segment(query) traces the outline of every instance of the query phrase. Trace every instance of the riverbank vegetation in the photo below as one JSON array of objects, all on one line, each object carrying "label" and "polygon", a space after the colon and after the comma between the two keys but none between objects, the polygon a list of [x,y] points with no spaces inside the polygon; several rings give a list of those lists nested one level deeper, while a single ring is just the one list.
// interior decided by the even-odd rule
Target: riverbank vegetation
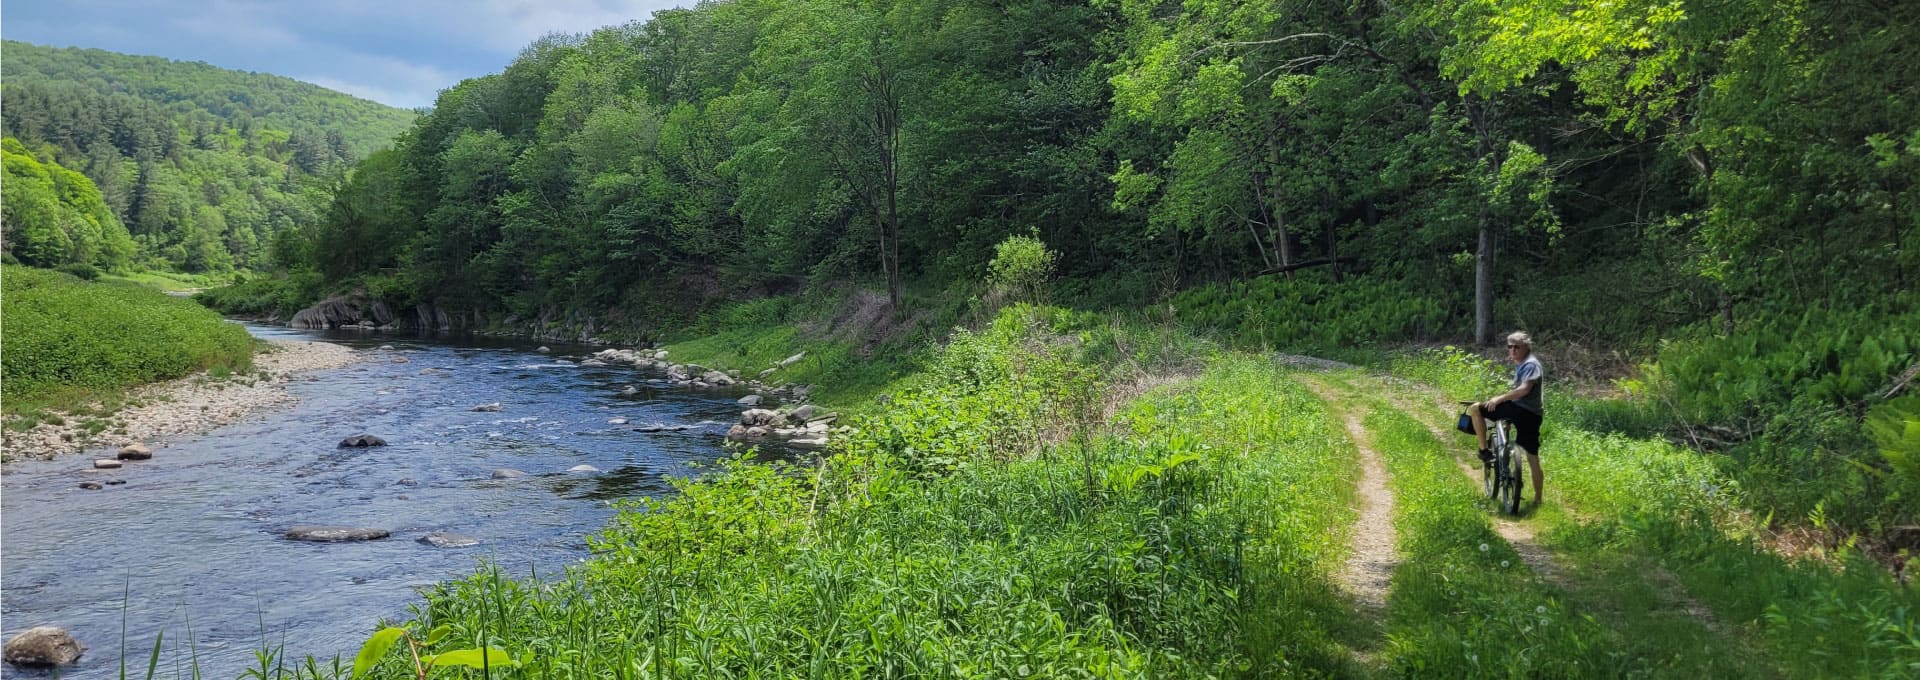
[{"label": "riverbank vegetation", "polygon": [[172,297],[138,284],[84,281],[66,273],[9,265],[0,270],[0,337],[4,337],[3,382],[0,386],[8,428],[27,428],[47,410],[70,412],[87,409],[95,402],[115,402],[128,387],[209,370],[220,375],[250,371],[255,342],[245,329],[184,298]]}]

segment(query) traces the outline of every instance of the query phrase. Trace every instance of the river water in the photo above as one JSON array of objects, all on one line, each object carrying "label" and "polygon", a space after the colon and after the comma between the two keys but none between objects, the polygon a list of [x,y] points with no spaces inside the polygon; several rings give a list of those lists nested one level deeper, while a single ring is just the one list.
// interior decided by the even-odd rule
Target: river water
[{"label": "river water", "polygon": [[[420,587],[470,573],[485,559],[514,574],[554,574],[586,556],[586,538],[614,515],[610,500],[671,492],[669,478],[694,474],[691,464],[723,457],[722,433],[740,412],[736,392],[691,392],[648,381],[659,378],[627,367],[583,368],[574,364],[597,348],[550,343],[552,354],[537,354],[534,343],[479,337],[432,338],[248,326],[257,337],[334,341],[367,353],[371,359],[345,368],[310,373],[289,385],[299,405],[257,414],[212,432],[155,446],[155,458],[112,472],[87,472],[92,455],[10,464],[0,482],[0,630],[7,637],[32,626],[61,625],[89,648],[80,662],[60,675],[85,680],[118,677],[123,643],[130,675],[143,678],[156,635],[166,633],[160,677],[189,677],[194,656],[205,678],[233,678],[251,666],[263,640],[292,656],[351,657],[379,619],[406,617]],[[375,527],[393,531],[387,540],[330,544],[287,541],[284,531],[297,524]],[[439,549],[416,540],[432,530],[479,537],[477,548]],[[363,432],[383,437],[388,447],[336,449],[339,440]],[[682,431],[643,433],[633,428],[653,423],[698,426]],[[98,492],[76,488],[81,480],[125,479]],[[526,471],[527,477],[496,480],[490,474],[499,467]],[[500,412],[472,412],[471,406],[501,402]],[[6,665],[7,677],[43,676]],[[566,473],[576,465],[592,465],[602,473]],[[628,383],[640,388],[637,396],[617,394]]]}]

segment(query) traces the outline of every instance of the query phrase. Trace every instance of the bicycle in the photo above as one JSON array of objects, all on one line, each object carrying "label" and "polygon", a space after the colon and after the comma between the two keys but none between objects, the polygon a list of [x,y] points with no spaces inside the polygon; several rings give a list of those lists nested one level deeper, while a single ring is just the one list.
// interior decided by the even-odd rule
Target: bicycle
[{"label": "bicycle", "polygon": [[[1524,480],[1520,457],[1515,454],[1509,433],[1511,425],[1503,420],[1486,418],[1485,422],[1488,429],[1489,447],[1493,460],[1489,462],[1483,462],[1483,482],[1487,497],[1495,502],[1496,507],[1512,515],[1519,515]],[[1459,402],[1470,407],[1475,402]]]}]

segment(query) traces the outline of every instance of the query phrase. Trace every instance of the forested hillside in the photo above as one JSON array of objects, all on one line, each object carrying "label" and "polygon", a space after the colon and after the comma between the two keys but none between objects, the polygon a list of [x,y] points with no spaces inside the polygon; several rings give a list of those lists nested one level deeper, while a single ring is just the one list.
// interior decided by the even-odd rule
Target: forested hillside
[{"label": "forested hillside", "polygon": [[130,231],[139,248],[131,266],[194,272],[220,272],[265,266],[274,233],[318,221],[331,197],[332,184],[355,162],[405,129],[415,114],[277,76],[224,70],[207,65],[81,49],[56,49],[9,41],[4,44],[4,88],[0,90],[0,128],[44,160],[80,172],[92,180],[114,217]]},{"label": "forested hillside", "polygon": [[[1920,271],[1920,56],[1920,4],[1879,2],[1426,0],[1415,2],[973,2],[962,0],[736,0],[662,12],[647,21],[535,42],[501,73],[459,83],[394,148],[363,161],[290,265],[307,294],[356,287],[388,302],[453,312],[443,320],[682,317],[717,299],[798,290],[811,283],[862,278],[890,288],[896,316],[913,314],[900,290],[974,281],[1007,235],[1032,233],[1060,253],[1061,300],[1087,306],[1171,305],[1180,319],[1246,345],[1323,349],[1412,340],[1490,340],[1498,330],[1526,326],[1554,347],[1597,349],[1646,366],[1629,388],[1656,396],[1658,419],[1704,447],[1736,451],[1798,508],[1847,506],[1854,520],[1877,512],[1900,484],[1858,424],[1902,388],[1901,375],[1920,355],[1915,277]],[[1832,487],[1785,483],[1831,477]]]}]

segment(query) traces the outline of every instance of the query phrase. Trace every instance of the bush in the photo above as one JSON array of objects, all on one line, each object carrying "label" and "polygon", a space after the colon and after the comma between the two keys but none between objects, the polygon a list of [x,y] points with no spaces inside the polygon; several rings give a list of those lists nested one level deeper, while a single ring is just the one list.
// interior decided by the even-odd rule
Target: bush
[{"label": "bush", "polygon": [[193,299],[206,307],[228,315],[263,317],[270,316],[286,317],[319,301],[324,295],[324,282],[319,272],[309,271],[294,271],[283,276],[245,280],[231,285],[208,289],[195,294]]},{"label": "bush", "polygon": [[245,329],[196,304],[137,285],[85,282],[58,272],[7,265],[0,300],[5,310],[0,322],[7,346],[0,358],[0,390],[10,412],[30,408],[59,393],[114,390],[221,366],[238,371],[250,370],[253,341]]},{"label": "bush", "polygon": [[1175,296],[1173,303],[1181,320],[1224,335],[1224,339],[1241,346],[1312,351],[1346,350],[1352,345],[1435,337],[1447,329],[1447,313],[1437,301],[1420,295],[1397,282],[1377,279],[1350,279],[1336,284],[1323,274],[1298,274],[1294,279],[1273,275],[1233,284],[1216,284],[1188,290]]},{"label": "bush", "polygon": [[99,269],[92,264],[84,263],[69,263],[53,268],[57,271],[68,274],[85,281],[92,281],[97,279],[101,273]]},{"label": "bush", "polygon": [[1046,280],[1052,275],[1058,255],[1046,247],[1044,243],[1034,236],[1013,235],[1005,239],[995,247],[995,256],[989,264],[989,283],[1016,300],[1031,302],[1043,302]]}]

